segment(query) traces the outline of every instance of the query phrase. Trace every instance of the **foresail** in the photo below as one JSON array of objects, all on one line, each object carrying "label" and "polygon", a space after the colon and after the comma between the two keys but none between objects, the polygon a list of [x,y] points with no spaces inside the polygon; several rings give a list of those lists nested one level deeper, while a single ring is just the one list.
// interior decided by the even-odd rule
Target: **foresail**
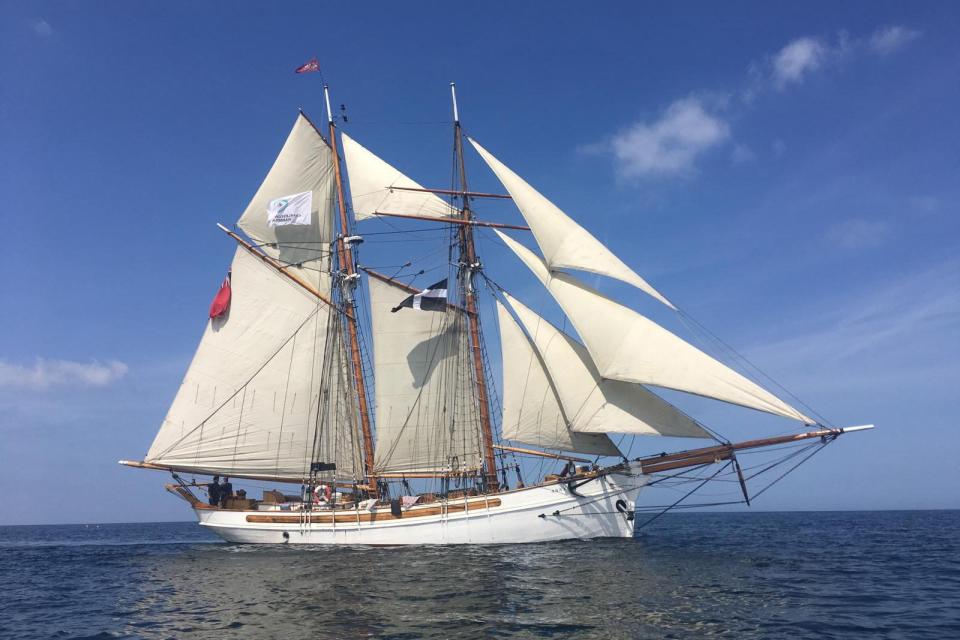
[{"label": "foresail", "polygon": [[332,150],[313,125],[301,112],[298,117],[284,145],[270,170],[237,224],[256,245],[268,255],[286,265],[303,265],[295,268],[300,276],[316,286],[329,254],[333,233],[332,217],[335,187],[335,179]]},{"label": "foresail", "polygon": [[442,473],[479,468],[481,461],[480,420],[469,363],[469,345],[462,311],[454,308],[438,311],[397,308],[412,291],[370,276],[369,283],[373,339],[377,428],[376,435],[375,471],[379,473]]},{"label": "foresail", "polygon": [[541,258],[509,237],[497,231],[501,238],[534,273],[557,301],[583,340],[601,376],[605,378],[658,386],[687,392],[793,419],[809,424],[814,421],[761,387],[643,316],[579,282],[576,278],[562,272],[551,272]]},{"label": "foresail", "polygon": [[497,305],[503,362],[502,435],[505,439],[551,449],[576,452],[592,455],[615,456],[621,454],[613,442],[604,434],[579,433],[572,431],[546,367],[534,347],[503,305],[498,300]]},{"label": "foresail", "polygon": [[453,215],[457,211],[433,193],[422,191],[423,187],[384,161],[344,133],[341,133],[344,160],[347,166],[352,205],[355,218],[359,220],[375,217],[379,213],[387,213],[438,217]]},{"label": "foresail", "polygon": [[[680,437],[711,438],[710,434],[683,412],[637,383],[602,378],[585,347],[555,327],[514,298],[504,293],[506,299],[526,329],[546,367],[573,431],[584,433],[624,433]],[[507,354],[505,350],[503,363],[506,369]]]},{"label": "foresail", "polygon": [[675,309],[674,305],[629,267],[591,234],[471,138],[471,143],[508,191],[530,227],[550,269],[567,268],[582,270],[618,279],[639,288],[667,306]]},{"label": "foresail", "polygon": [[[340,319],[329,319],[330,308],[243,248],[238,246],[232,265],[232,295],[229,309],[223,316],[210,320],[195,355],[146,458],[147,462],[188,471],[297,480],[309,477],[311,461],[335,462],[339,478],[363,477],[358,444],[352,425],[352,406],[346,398],[346,359],[335,328]],[[321,289],[329,294],[330,276],[323,273]]]}]

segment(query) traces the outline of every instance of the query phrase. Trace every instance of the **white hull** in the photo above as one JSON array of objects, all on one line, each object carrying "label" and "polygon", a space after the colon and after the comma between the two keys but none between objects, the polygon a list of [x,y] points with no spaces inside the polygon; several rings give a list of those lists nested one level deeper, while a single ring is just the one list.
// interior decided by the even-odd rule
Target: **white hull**
[{"label": "white hull", "polygon": [[363,510],[337,512],[335,523],[328,510],[309,513],[195,509],[201,524],[229,542],[244,543],[334,544],[357,545],[471,544],[525,543],[603,537],[633,537],[634,523],[625,512],[632,512],[636,498],[647,479],[637,467],[588,480],[573,492],[562,482],[485,496],[477,496],[410,507],[398,518],[391,516],[389,507],[378,507],[373,513]]}]

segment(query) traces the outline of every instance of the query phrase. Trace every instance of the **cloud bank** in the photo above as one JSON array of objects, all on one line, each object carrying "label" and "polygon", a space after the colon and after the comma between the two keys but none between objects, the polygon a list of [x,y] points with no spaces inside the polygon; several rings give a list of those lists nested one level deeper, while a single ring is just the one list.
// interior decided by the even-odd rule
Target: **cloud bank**
[{"label": "cloud bank", "polygon": [[32,366],[24,366],[0,360],[0,389],[16,389],[38,391],[59,387],[104,387],[124,377],[128,371],[127,364],[113,360],[103,363],[96,361],[85,363],[62,360],[37,359]]}]

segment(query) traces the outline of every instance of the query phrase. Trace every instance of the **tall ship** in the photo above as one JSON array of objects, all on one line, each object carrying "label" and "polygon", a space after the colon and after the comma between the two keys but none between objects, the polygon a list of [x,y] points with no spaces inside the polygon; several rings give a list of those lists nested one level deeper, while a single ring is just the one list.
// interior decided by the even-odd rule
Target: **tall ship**
[{"label": "tall ship", "polygon": [[[761,385],[641,313],[582,282],[582,273],[625,282],[668,313],[683,313],[593,235],[462,130],[452,83],[452,182],[442,187],[424,187],[341,130],[325,84],[325,132],[300,111],[276,160],[233,229],[219,225],[235,248],[230,271],[215,299],[200,344],[146,457],[120,464],[172,473],[167,489],[190,504],[201,524],[230,542],[363,545],[515,543],[634,535],[639,513],[658,514],[681,503],[640,507],[637,497],[657,484],[676,483],[687,497],[708,481],[726,479],[742,493],[736,501],[750,504],[750,485],[795,465],[842,434],[871,426],[837,428],[807,415]],[[732,443],[663,398],[664,388],[768,414],[794,422],[791,433]],[[505,271],[528,270],[553,298],[576,335],[548,321],[484,270],[476,233],[502,243],[516,259]],[[415,235],[419,230],[397,231],[400,222],[431,228],[433,262],[407,262],[391,273],[365,266],[364,234]],[[629,458],[622,442],[635,436],[659,449],[655,436],[700,439],[699,447]],[[464,158],[471,149],[493,173],[506,193],[471,191]],[[524,219],[517,225],[478,219],[474,209],[487,200],[511,201]],[[741,465],[739,456],[761,450],[788,452],[762,468]],[[205,476],[250,483],[249,492]]]}]

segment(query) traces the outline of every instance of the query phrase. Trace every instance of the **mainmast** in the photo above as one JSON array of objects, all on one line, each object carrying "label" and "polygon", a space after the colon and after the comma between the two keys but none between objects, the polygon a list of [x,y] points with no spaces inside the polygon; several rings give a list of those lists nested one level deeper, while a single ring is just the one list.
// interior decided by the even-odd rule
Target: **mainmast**
[{"label": "mainmast", "polygon": [[329,138],[333,156],[340,224],[340,233],[336,240],[339,263],[342,274],[342,282],[345,304],[349,305],[352,311],[345,316],[351,356],[351,364],[359,408],[360,425],[362,434],[365,468],[369,490],[376,493],[376,484],[373,474],[374,461],[373,438],[359,343],[356,308],[353,292],[359,280],[359,276],[356,271],[349,245],[350,229],[347,213],[335,125],[330,105],[328,85],[324,84],[324,96],[328,118]]},{"label": "mainmast", "polygon": [[485,479],[486,488],[490,491],[499,490],[498,472],[495,454],[488,396],[474,284],[474,273],[481,269],[476,253],[471,221],[473,217],[469,201],[470,194],[466,178],[462,139],[455,88],[455,83],[450,83],[453,108],[455,149],[459,181],[459,192],[462,203],[461,216],[464,223],[460,225],[460,262],[461,276],[460,280],[463,291],[469,326],[469,335],[481,424]]}]

